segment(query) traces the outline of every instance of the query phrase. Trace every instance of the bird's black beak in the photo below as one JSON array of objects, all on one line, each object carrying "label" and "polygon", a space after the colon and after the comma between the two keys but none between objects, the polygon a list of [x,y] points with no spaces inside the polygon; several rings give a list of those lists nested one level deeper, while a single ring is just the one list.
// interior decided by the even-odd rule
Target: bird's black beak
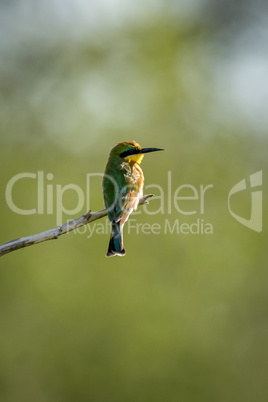
[{"label": "bird's black beak", "polygon": [[141,150],[135,149],[130,149],[121,153],[120,156],[120,157],[124,158],[128,156],[133,155],[142,154],[152,152],[164,150],[165,149],[153,148],[142,148]]},{"label": "bird's black beak", "polygon": [[138,152],[142,154],[152,152],[164,150],[165,149],[153,148],[143,148]]}]

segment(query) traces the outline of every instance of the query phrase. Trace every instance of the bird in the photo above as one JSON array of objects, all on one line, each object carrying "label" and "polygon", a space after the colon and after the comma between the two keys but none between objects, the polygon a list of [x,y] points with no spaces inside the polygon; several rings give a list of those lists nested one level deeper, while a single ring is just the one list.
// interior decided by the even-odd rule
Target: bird
[{"label": "bird", "polygon": [[108,213],[108,217],[111,222],[111,234],[107,253],[106,257],[116,256],[114,255],[123,256],[126,254],[123,242],[123,227],[129,216],[137,207],[140,199],[143,195],[144,177],[140,164],[146,152],[147,153],[164,150],[159,148],[142,148],[136,141],[124,141],[118,143],[111,149],[105,170],[102,183],[104,203]]}]

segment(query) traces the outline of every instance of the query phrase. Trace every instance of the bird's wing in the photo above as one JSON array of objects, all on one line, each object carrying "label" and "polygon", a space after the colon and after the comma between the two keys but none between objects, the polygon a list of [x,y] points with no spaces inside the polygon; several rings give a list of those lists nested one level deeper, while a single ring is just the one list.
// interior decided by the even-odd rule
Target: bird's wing
[{"label": "bird's wing", "polygon": [[136,174],[131,168],[128,163],[121,165],[122,173],[120,186],[114,195],[114,201],[113,205],[109,209],[109,216],[110,220],[117,221],[121,220],[122,224],[127,220],[130,214],[137,206],[139,201],[140,191],[140,186],[139,179],[140,181],[140,176]]}]

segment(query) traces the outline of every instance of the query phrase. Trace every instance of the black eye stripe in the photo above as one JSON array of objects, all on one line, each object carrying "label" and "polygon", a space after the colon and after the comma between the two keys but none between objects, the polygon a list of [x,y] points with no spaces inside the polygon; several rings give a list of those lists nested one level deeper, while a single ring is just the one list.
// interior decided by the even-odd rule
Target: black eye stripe
[{"label": "black eye stripe", "polygon": [[120,154],[120,157],[124,158],[124,157],[139,153],[139,150],[131,148],[128,149]]}]

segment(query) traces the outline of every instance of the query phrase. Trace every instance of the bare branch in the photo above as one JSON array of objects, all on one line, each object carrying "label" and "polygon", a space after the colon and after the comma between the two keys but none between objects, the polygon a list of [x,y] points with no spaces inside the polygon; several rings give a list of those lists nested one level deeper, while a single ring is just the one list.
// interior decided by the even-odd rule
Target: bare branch
[{"label": "bare branch", "polygon": [[[36,244],[49,240],[56,239],[60,236],[71,231],[94,221],[102,218],[107,215],[107,210],[103,210],[95,213],[87,212],[78,218],[71,221],[55,228],[33,235],[12,240],[0,246],[0,257],[6,254],[16,250]],[[153,194],[149,194],[142,197],[139,202],[139,205],[148,204],[148,198],[153,197]]]}]

